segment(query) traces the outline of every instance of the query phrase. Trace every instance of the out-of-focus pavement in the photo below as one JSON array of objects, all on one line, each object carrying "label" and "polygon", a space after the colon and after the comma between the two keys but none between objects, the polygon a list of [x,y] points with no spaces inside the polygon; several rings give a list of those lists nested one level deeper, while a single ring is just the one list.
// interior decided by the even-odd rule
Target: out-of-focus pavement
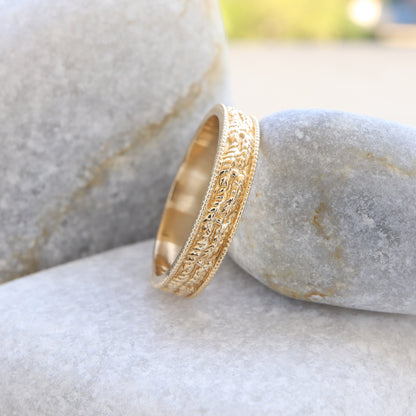
[{"label": "out-of-focus pavement", "polygon": [[354,112],[388,119],[416,126],[416,49],[399,49],[376,43],[328,43],[324,44],[304,43],[240,43],[231,42],[229,46],[230,58],[230,71],[234,105],[261,118],[275,111],[293,108],[322,108]]}]

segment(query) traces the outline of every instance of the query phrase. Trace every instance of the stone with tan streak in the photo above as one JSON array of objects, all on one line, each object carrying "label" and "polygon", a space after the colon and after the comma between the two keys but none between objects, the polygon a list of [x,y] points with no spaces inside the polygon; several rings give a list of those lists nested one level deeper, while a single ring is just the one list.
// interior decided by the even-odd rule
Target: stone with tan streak
[{"label": "stone with tan streak", "polygon": [[80,0],[47,1],[27,0],[16,2],[0,0],[0,145],[2,150],[0,154],[0,282],[111,247],[152,236],[155,232],[169,185],[186,147],[205,112],[217,102],[228,102],[227,82],[224,67],[224,34],[216,0],[165,0],[147,1],[117,0],[84,2]]},{"label": "stone with tan streak", "polygon": [[232,256],[237,263],[273,290],[297,299],[347,307],[387,312],[416,313],[416,128],[373,118],[347,113],[319,110],[294,110],[277,113],[264,119],[261,124],[262,133],[258,165],[252,189],[245,212],[230,250]]}]

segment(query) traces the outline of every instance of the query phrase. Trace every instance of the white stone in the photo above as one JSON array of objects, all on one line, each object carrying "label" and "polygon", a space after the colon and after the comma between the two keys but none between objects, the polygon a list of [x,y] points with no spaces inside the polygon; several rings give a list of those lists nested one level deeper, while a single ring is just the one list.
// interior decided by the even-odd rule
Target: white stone
[{"label": "white stone", "polygon": [[261,147],[255,179],[244,215],[232,244],[231,253],[237,263],[269,287],[283,294],[300,299],[354,308],[391,312],[416,313],[416,128],[382,120],[353,114],[320,110],[294,110],[277,113],[264,119],[261,124]]},{"label": "white stone", "polygon": [[217,102],[228,101],[224,59],[224,35],[217,0],[95,0],[86,2],[82,0],[0,0],[0,258],[0,282],[94,252],[154,235],[164,202],[173,176],[189,142],[204,113]]},{"label": "white stone", "polygon": [[152,288],[149,281],[152,242],[148,241],[47,270],[0,286],[0,415],[71,416],[202,415],[287,415],[334,416],[411,415],[416,406],[416,317],[349,310],[297,301],[280,296],[264,287],[227,259],[203,294],[189,301]]}]

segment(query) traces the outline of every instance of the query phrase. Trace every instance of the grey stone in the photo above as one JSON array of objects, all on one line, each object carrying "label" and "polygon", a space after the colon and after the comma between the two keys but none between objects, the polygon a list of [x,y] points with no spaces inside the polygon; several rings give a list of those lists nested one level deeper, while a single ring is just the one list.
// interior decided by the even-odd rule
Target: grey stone
[{"label": "grey stone", "polygon": [[389,312],[416,313],[416,128],[373,118],[347,113],[319,110],[294,110],[277,113],[264,119],[261,124],[261,148],[255,179],[244,215],[231,248],[231,254],[237,263],[269,287],[285,295],[304,300],[348,307]]},{"label": "grey stone", "polygon": [[224,35],[217,0],[99,0],[23,1],[0,0],[0,254],[0,282],[111,247],[153,236],[172,178],[190,140],[204,113],[215,103],[229,101],[224,58]]},{"label": "grey stone", "polygon": [[265,288],[227,258],[203,295],[189,301],[152,288],[149,281],[152,242],[148,241],[54,268],[1,285],[0,293],[0,415],[48,416],[97,415],[103,416],[168,415],[379,415],[412,415],[416,405],[416,317],[412,316],[357,311],[301,302],[283,297]]}]

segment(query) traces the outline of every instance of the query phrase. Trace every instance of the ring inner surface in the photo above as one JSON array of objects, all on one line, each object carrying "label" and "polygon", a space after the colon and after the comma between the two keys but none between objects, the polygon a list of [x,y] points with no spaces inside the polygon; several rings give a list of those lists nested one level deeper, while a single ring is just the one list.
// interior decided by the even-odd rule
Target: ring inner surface
[{"label": "ring inner surface", "polygon": [[219,118],[213,114],[206,122],[200,130],[187,152],[185,158],[180,166],[172,186],[161,221],[155,245],[154,267],[156,275],[160,276],[168,270],[179,253],[190,233],[201,207],[208,188],[217,150],[219,133]]}]

